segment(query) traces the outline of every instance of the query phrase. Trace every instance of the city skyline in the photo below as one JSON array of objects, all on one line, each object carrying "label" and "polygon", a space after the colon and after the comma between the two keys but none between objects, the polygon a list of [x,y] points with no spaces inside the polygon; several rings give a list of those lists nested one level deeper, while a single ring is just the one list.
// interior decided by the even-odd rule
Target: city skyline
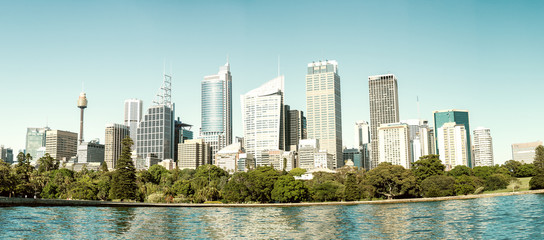
[{"label": "city skyline", "polygon": [[[306,112],[304,72],[303,67],[310,61],[334,59],[339,62],[342,79],[342,122],[344,147],[353,146],[353,124],[360,120],[369,121],[367,76],[391,73],[398,77],[400,113],[401,119],[418,119],[416,99],[419,95],[421,119],[432,121],[432,111],[444,109],[468,109],[472,128],[483,126],[492,130],[495,164],[511,159],[511,143],[543,140],[544,130],[537,128],[542,114],[533,110],[539,108],[538,89],[543,84],[535,70],[542,64],[543,49],[539,47],[544,37],[539,25],[542,20],[538,13],[544,3],[518,4],[506,2],[457,4],[449,3],[399,3],[388,5],[381,3],[336,3],[331,6],[320,1],[315,4],[291,3],[287,9],[280,4],[235,2],[210,4],[181,3],[133,4],[98,2],[92,3],[36,2],[31,7],[23,3],[11,3],[0,10],[3,28],[7,37],[0,40],[3,56],[0,62],[5,68],[0,74],[4,87],[10,90],[0,96],[4,108],[9,114],[0,121],[0,144],[17,151],[24,148],[27,128],[40,126],[79,133],[79,113],[75,101],[84,81],[89,105],[85,112],[85,139],[104,139],[104,125],[111,122],[123,123],[123,100],[133,98],[142,99],[147,110],[160,81],[164,62],[172,62],[173,92],[172,101],[176,103],[176,115],[197,129],[200,125],[199,87],[201,78],[216,71],[228,54],[232,65],[234,99],[248,91],[260,81],[277,76],[277,55],[281,56],[280,71],[285,77],[285,103]],[[326,19],[314,20],[325,28],[335,29],[337,34],[323,37],[322,41],[315,41],[301,30],[308,26],[307,19],[317,19],[327,9],[335,13]],[[239,101],[233,101],[233,136],[243,136]],[[386,8],[395,14],[388,20],[377,17]],[[501,122],[490,116],[505,110],[509,113],[501,116]],[[198,27],[191,26],[191,21],[199,21]],[[205,17],[198,14],[204,11],[211,13]],[[281,11],[283,18],[272,18]],[[97,19],[90,17],[97,14],[104,17]],[[381,35],[380,39],[372,39],[372,35]],[[233,14],[225,15],[225,8]],[[35,11],[41,8],[51,11]]]}]

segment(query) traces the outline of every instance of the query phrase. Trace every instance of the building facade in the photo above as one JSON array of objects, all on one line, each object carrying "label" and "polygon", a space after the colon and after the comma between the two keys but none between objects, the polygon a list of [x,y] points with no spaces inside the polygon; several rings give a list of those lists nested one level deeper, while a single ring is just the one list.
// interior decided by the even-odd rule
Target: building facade
[{"label": "building facade", "polygon": [[467,110],[449,109],[451,110],[447,110],[435,111],[433,112],[434,116],[434,121],[436,133],[436,141],[437,141],[436,145],[437,147],[436,154],[443,155],[442,151],[440,153],[438,134],[438,129],[442,127],[445,123],[451,123],[460,124],[464,126],[465,133],[464,134],[466,138],[466,149],[463,151],[467,153],[467,162],[466,166],[472,168],[473,166],[471,152],[472,152],[471,147],[471,141],[469,119],[469,114]]},{"label": "building facade", "polygon": [[137,139],[136,148],[138,157],[143,158],[150,157],[157,158],[161,160],[168,159],[172,159],[174,155],[174,151],[173,147],[174,141],[174,114],[173,105],[158,104],[150,107],[141,122],[137,130]]},{"label": "building facade", "polygon": [[218,73],[214,75],[205,76],[201,84],[202,89],[201,90],[201,117],[202,127],[200,130],[200,137],[210,144],[213,157],[220,149],[232,144],[232,78],[228,61],[224,66],[221,66]]},{"label": "building facade", "polygon": [[367,121],[356,121],[355,125],[354,148],[360,148],[365,144],[371,143],[370,142],[370,127]]},{"label": "building facade", "polygon": [[80,163],[89,163],[93,162],[96,163],[100,163],[104,162],[105,158],[105,145],[101,144],[98,141],[94,140],[89,142],[84,142],[78,145],[77,150],[77,162]]},{"label": "building facade", "polygon": [[51,157],[60,161],[68,161],[71,157],[75,157],[77,155],[78,135],[77,133],[67,131],[55,130],[46,130],[46,153],[49,153]]},{"label": "building facade", "polygon": [[44,128],[27,128],[26,141],[25,147],[26,153],[31,155],[33,157],[33,161],[36,161],[38,158],[38,149],[45,147],[46,143],[46,131],[51,129],[47,127]]},{"label": "building facade", "polygon": [[284,77],[280,76],[241,96],[242,116],[242,121],[244,133],[244,148],[246,152],[254,156],[257,166],[261,166],[267,163],[263,161],[262,154],[263,151],[282,149],[282,135],[283,131],[282,127],[283,111]]},{"label": "building facade", "polygon": [[308,171],[314,168],[315,166],[314,162],[315,154],[320,151],[319,150],[320,148],[318,139],[304,139],[299,142],[298,153],[298,165],[297,167],[304,169]]},{"label": "building facade", "polygon": [[379,144],[378,129],[382,124],[399,122],[399,112],[398,93],[397,78],[392,74],[383,75],[369,76],[369,93],[370,115],[371,120],[370,123],[371,146],[370,151],[371,169],[376,167],[380,161],[379,150],[380,142]]},{"label": "building facade", "polygon": [[122,140],[126,138],[126,137],[130,137],[130,127],[125,125],[119,124],[107,124],[105,131],[105,137],[104,160],[106,163],[109,170],[116,169],[117,161],[120,156],[122,148]]},{"label": "building facade", "polygon": [[361,148],[353,148],[349,149],[347,148],[343,150],[344,159],[345,161],[350,160],[353,162],[353,166],[366,169],[364,155]]},{"label": "building facade", "polygon": [[177,160],[179,169],[195,169],[202,165],[211,164],[211,149],[210,145],[206,143],[204,139],[193,139],[191,140],[187,140],[183,143],[178,144],[179,152],[178,158]]},{"label": "building facade", "polygon": [[4,160],[5,162],[9,164],[13,164],[14,162],[13,153],[13,149],[11,148],[7,148],[2,145],[0,147],[0,159]]},{"label": "building facade", "polygon": [[378,130],[378,141],[379,145],[378,149],[379,153],[379,163],[388,162],[394,165],[398,165],[402,166],[407,169],[411,169],[412,158],[411,160],[410,133],[409,128],[407,124],[397,123],[392,123],[388,124],[381,124]]},{"label": "building facade", "polygon": [[286,138],[285,149],[291,151],[296,151],[300,140],[307,138],[306,119],[304,115],[303,111],[291,109],[287,105],[285,113],[287,117],[285,123],[286,134]]},{"label": "building facade", "polygon": [[489,128],[479,127],[473,131],[473,148],[474,166],[494,166],[493,147],[492,143],[492,139]]},{"label": "building facade", "polygon": [[307,130],[309,139],[318,139],[321,149],[325,150],[329,153],[333,155],[335,162],[334,168],[340,168],[344,164],[342,152],[342,123],[341,100],[341,94],[340,77],[338,73],[338,63],[333,60],[329,61],[322,61],[309,63],[307,67],[306,84],[306,89],[307,119],[308,123]]},{"label": "building facade", "polygon": [[459,165],[469,166],[469,157],[471,154],[467,151],[468,138],[464,124],[457,124],[453,122],[447,122],[442,125],[437,131],[438,149],[440,159],[445,166],[446,166],[446,170],[450,170]]},{"label": "building facade", "polygon": [[535,141],[537,142],[518,143],[512,144],[512,159],[520,162],[527,163],[533,163],[535,156],[536,152],[535,151],[536,147],[543,144],[543,142],[541,141]]},{"label": "building facade", "polygon": [[143,104],[142,100],[136,99],[127,99],[124,103],[124,125],[129,127],[130,133],[130,138],[133,140],[134,144],[132,148],[133,150],[136,149],[137,131],[137,129],[139,125],[142,118],[142,112]]}]

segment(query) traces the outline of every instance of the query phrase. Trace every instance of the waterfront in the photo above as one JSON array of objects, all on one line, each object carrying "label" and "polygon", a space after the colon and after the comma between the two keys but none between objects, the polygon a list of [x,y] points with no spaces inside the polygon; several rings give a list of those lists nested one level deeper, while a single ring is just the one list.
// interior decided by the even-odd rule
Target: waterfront
[{"label": "waterfront", "polygon": [[304,239],[326,239],[425,238],[429,239],[444,238],[458,239],[475,238],[522,238],[533,239],[542,238],[544,231],[544,194],[528,194],[474,199],[431,202],[367,205],[248,208],[166,208],[74,207],[10,207],[0,208],[0,236],[4,239],[26,238],[53,239],[67,238],[78,239],[107,239],[122,238],[137,239],[148,238],[159,239],[172,238],[227,239],[236,238],[281,239],[285,238]]}]

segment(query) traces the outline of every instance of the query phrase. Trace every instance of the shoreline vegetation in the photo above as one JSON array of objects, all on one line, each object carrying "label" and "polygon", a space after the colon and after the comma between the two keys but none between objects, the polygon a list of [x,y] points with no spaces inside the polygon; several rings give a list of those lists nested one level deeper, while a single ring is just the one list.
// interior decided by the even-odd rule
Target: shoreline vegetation
[{"label": "shoreline vegetation", "polygon": [[464,200],[482,198],[487,198],[503,196],[508,196],[532,194],[544,194],[544,188],[537,190],[531,190],[515,192],[487,193],[442,197],[420,198],[395,199],[383,200],[352,201],[348,202],[343,201],[335,202],[311,202],[289,203],[223,203],[219,202],[213,203],[162,203],[128,202],[101,201],[85,200],[44,199],[20,198],[16,198],[0,197],[0,207],[14,207],[18,206],[37,207],[59,207],[63,206],[84,207],[196,207],[284,207],[322,206],[350,205],[371,204],[392,204],[407,203],[430,202],[456,200]]},{"label": "shoreline vegetation", "polygon": [[17,157],[17,164],[10,165],[0,160],[0,196],[12,198],[16,197],[27,203],[39,203],[41,199],[50,199],[49,203],[61,202],[67,204],[63,199],[78,200],[92,200],[101,205],[110,204],[118,206],[130,203],[139,203],[141,207],[147,204],[200,204],[204,203],[239,204],[271,204],[288,205],[292,203],[299,203],[320,205],[339,204],[379,203],[384,200],[409,201],[430,201],[435,201],[442,197],[446,199],[462,199],[487,193],[508,194],[528,190],[544,189],[544,146],[537,147],[534,163],[526,164],[511,160],[502,165],[470,167],[459,165],[448,171],[437,155],[423,156],[408,169],[389,163],[382,163],[370,170],[349,166],[342,167],[333,172],[312,172],[307,180],[295,179],[307,172],[303,169],[295,168],[289,171],[276,169],[271,166],[260,166],[245,172],[230,173],[214,165],[201,165],[194,169],[177,169],[169,170],[159,165],[153,165],[149,169],[136,171],[131,156],[132,140],[127,137],[122,142],[122,151],[114,169],[110,172],[104,163],[98,171],[90,171],[85,168],[78,172],[62,167],[58,161],[47,154],[38,160],[38,167],[31,166],[32,155],[20,153]]}]

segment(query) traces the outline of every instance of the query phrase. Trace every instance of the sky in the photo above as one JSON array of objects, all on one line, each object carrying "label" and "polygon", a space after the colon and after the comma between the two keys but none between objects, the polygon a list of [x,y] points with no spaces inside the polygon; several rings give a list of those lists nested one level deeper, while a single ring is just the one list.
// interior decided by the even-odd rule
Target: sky
[{"label": "sky", "polygon": [[[490,128],[493,139],[495,162],[499,164],[511,159],[511,143],[544,140],[542,101],[543,75],[539,72],[544,64],[544,14],[544,1],[313,1],[1,1],[0,7],[0,144],[17,150],[24,149],[26,128],[48,126],[55,129],[79,132],[79,110],[76,103],[82,89],[86,92],[89,103],[85,113],[84,139],[104,139],[105,124],[122,123],[124,100],[130,98],[142,99],[147,110],[161,85],[164,66],[172,76],[172,99],[176,106],[176,116],[192,125],[196,136],[200,125],[200,84],[204,76],[216,73],[229,57],[233,79],[233,128],[235,136],[243,136],[239,96],[276,77],[279,73],[285,76],[285,103],[295,109],[306,110],[305,77],[307,64],[318,60],[337,60],[341,79],[343,142],[348,148],[354,144],[354,123],[359,120],[369,121],[368,76],[391,73],[397,76],[401,119],[423,118],[432,122],[432,110],[465,109],[469,111],[471,129],[481,126]],[[421,107],[418,115],[417,98]]]}]

